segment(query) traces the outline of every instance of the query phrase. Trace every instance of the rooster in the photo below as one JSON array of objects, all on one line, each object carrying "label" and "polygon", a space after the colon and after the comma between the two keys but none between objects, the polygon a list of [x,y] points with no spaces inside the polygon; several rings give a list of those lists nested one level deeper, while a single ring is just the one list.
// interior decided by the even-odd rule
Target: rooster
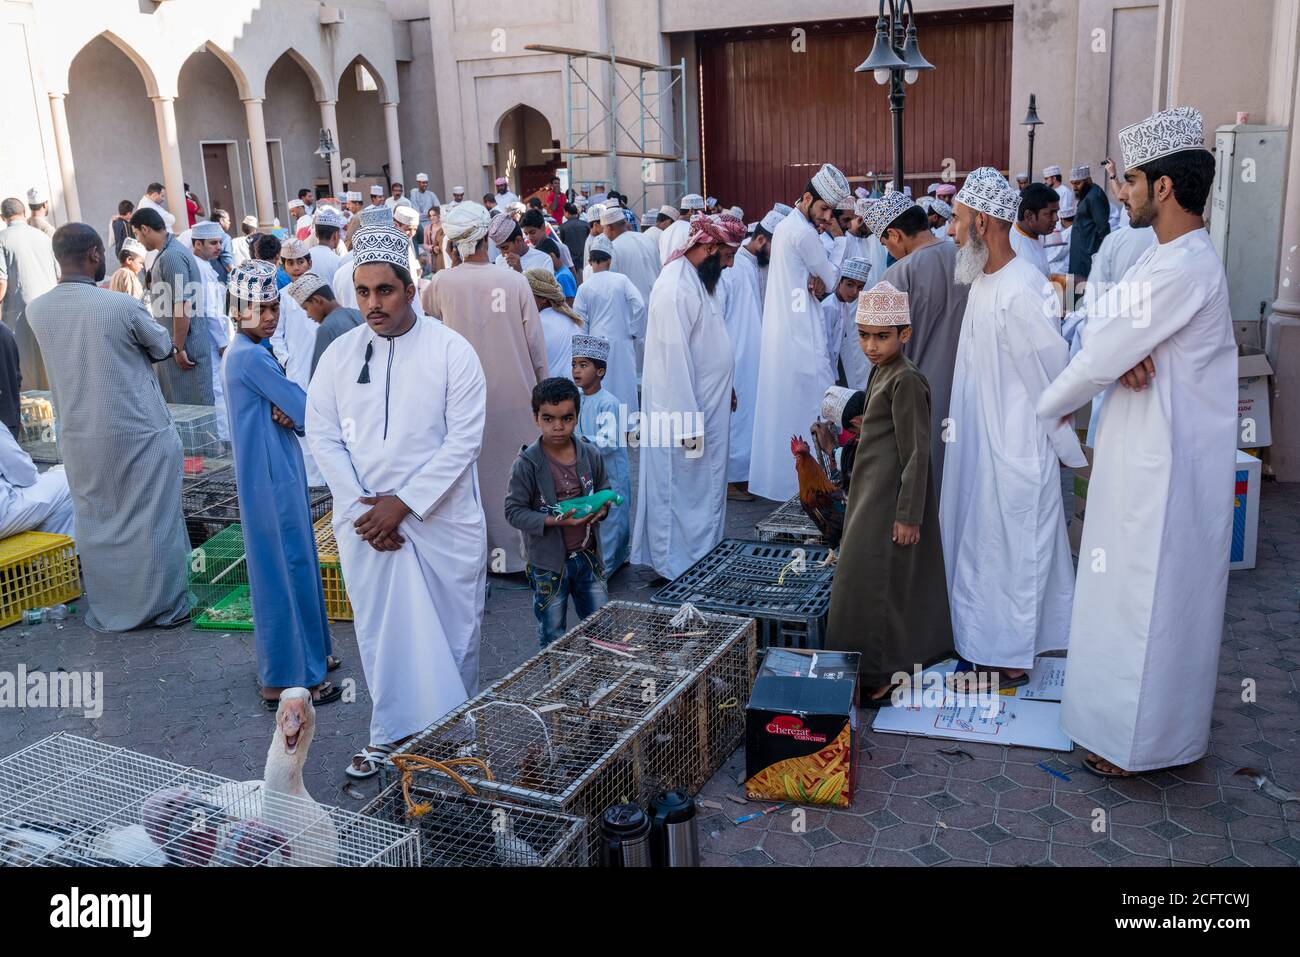
[{"label": "rooster", "polygon": [[798,496],[803,509],[820,531],[825,542],[832,552],[839,547],[842,535],[846,503],[843,490],[832,483],[819,463],[811,456],[808,442],[796,435],[791,438],[791,450],[794,457],[799,489]]}]

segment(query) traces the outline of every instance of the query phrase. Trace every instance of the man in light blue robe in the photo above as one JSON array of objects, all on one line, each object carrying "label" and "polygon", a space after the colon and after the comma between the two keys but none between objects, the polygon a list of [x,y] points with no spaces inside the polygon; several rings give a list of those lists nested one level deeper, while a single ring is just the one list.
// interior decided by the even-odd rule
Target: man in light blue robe
[{"label": "man in light blue robe", "polygon": [[301,435],[306,414],[306,393],[289,378],[264,344],[279,320],[279,296],[273,264],[249,259],[234,269],[229,287],[238,331],[224,358],[223,377],[234,452],[239,504],[246,550],[262,694],[270,709],[285,687],[309,687],[316,705],[339,699],[342,690],[325,680],[332,647],[307,496],[306,474],[297,435]]},{"label": "man in light blue robe", "polygon": [[607,518],[599,524],[600,550],[607,578],[628,561],[630,550],[631,486],[628,453],[624,440],[626,428],[626,408],[615,395],[603,387],[602,382],[611,348],[610,340],[600,336],[577,334],[572,337],[573,380],[583,391],[577,429],[579,434],[600,449],[610,488],[624,497],[624,504],[610,508]]}]

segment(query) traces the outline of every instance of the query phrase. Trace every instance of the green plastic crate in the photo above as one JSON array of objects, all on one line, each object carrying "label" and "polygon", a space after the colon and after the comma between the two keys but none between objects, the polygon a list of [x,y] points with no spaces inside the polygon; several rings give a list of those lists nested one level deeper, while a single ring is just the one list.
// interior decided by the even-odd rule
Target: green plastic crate
[{"label": "green plastic crate", "polygon": [[192,620],[195,628],[203,630],[254,630],[245,546],[240,524],[232,524],[189,552],[188,585],[192,606]]}]

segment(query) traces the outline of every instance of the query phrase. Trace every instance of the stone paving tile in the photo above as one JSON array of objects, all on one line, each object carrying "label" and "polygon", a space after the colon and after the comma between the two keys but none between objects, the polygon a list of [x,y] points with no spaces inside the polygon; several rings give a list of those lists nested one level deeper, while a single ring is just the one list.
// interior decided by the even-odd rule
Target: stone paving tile
[{"label": "stone paving tile", "polygon": [[[1262,489],[1259,567],[1231,574],[1209,755],[1189,767],[1108,782],[1082,771],[1083,751],[1069,753],[873,733],[864,715],[855,802],[847,811],[805,808],[799,831],[791,809],[737,827],[730,820],[745,810],[728,796],[741,796],[742,755],[738,751],[702,790],[724,810],[701,812],[701,847],[704,866],[1295,866],[1300,863],[1300,804],[1281,805],[1235,771],[1255,767],[1286,789],[1300,788],[1300,487],[1268,483]],[[105,674],[105,711],[99,719],[38,709],[0,713],[0,753],[9,753],[59,729],[240,779],[260,777],[273,719],[258,703],[254,638],[247,632],[146,631],[124,636],[93,636],[77,616],[58,629],[50,625],[0,629],[0,668],[96,670]],[[366,740],[370,708],[350,622],[331,626],[344,669],[330,676],[356,690],[355,701],[323,707],[304,779],[317,800],[354,810],[378,792],[379,781],[350,783],[341,772],[350,754]],[[527,584],[517,576],[493,576],[483,624],[482,679],[485,684],[508,672],[537,650]],[[610,582],[611,597],[646,602],[653,592],[648,568],[624,568]],[[728,504],[728,534],[743,538],[775,505],[762,502]],[[1245,678],[1254,681],[1254,701],[1241,700]],[[1092,830],[1100,809],[1105,831]]]}]

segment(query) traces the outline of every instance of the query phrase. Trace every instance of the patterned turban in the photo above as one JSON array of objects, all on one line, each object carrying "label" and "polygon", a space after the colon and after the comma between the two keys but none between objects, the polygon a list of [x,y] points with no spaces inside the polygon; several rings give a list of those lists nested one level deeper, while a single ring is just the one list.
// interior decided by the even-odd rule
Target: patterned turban
[{"label": "patterned turban", "polygon": [[723,244],[735,247],[740,245],[747,237],[747,228],[743,221],[724,213],[712,216],[699,216],[690,221],[690,232],[685,244],[676,249],[668,258],[665,265],[683,256],[692,248],[698,245]]},{"label": "patterned turban", "polygon": [[[499,247],[510,239],[517,229],[519,229],[518,222],[508,215],[502,215],[493,219],[488,229],[488,235],[492,242]],[[444,213],[444,223],[446,218]]]}]

